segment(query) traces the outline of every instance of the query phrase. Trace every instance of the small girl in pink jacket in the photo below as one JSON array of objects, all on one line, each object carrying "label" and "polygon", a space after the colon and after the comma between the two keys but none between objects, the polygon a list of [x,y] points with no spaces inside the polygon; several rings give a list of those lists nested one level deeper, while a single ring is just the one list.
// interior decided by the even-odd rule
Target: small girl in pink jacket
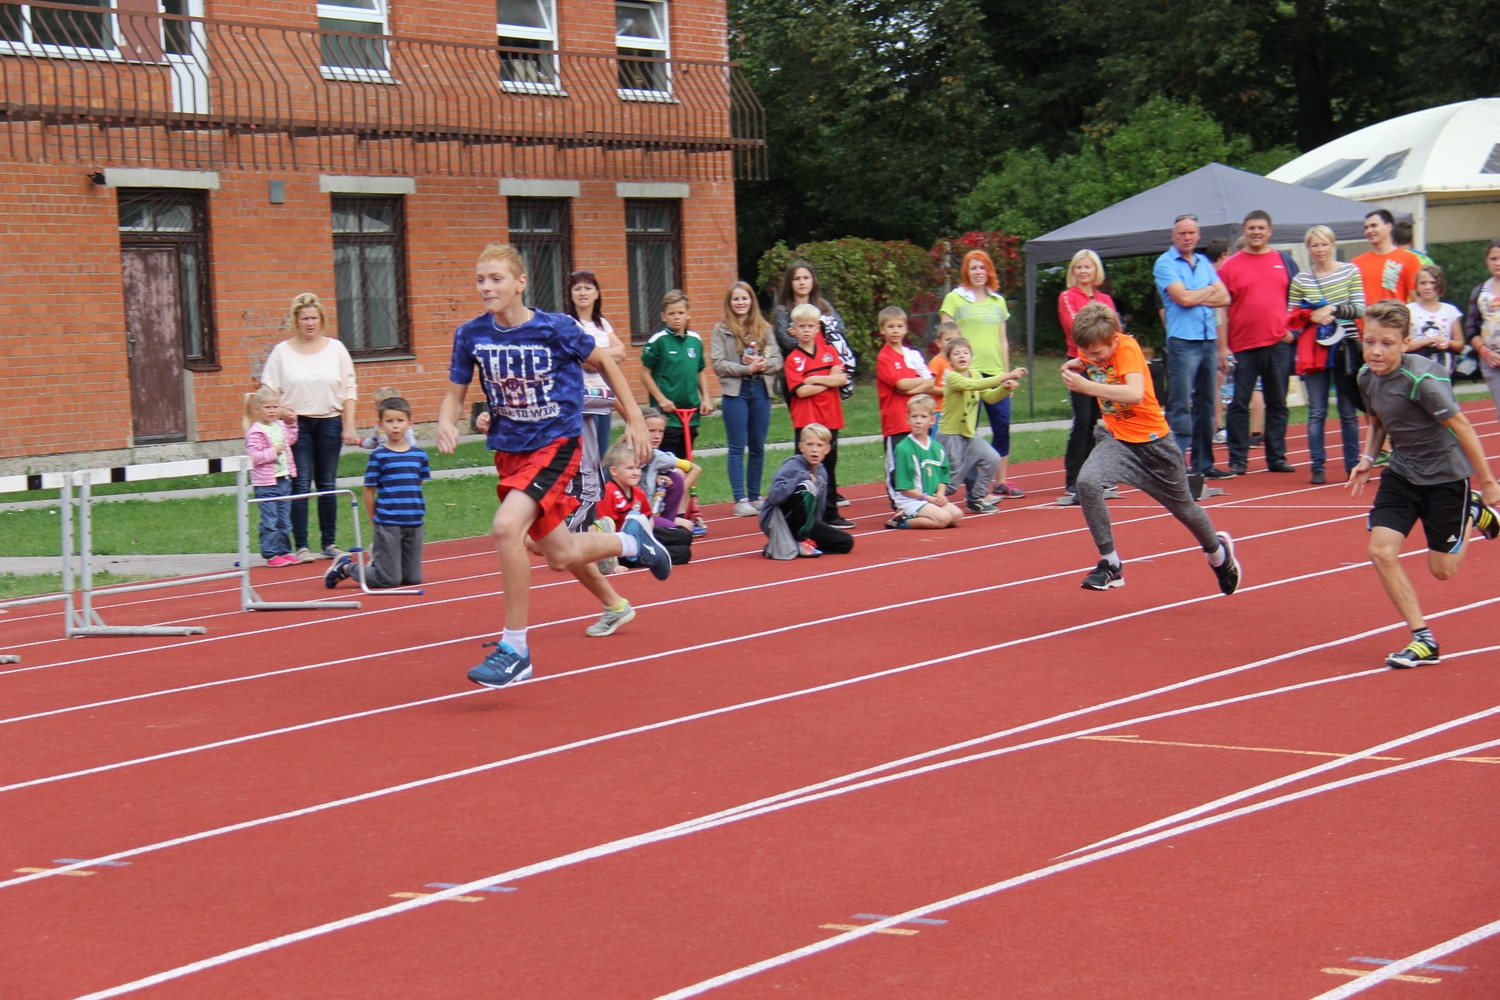
[{"label": "small girl in pink jacket", "polygon": [[[266,388],[246,395],[244,403],[245,445],[252,464],[251,481],[256,499],[289,497],[296,467],[291,448],[299,435],[296,415],[280,405],[277,393]],[[268,499],[260,504],[259,542],[261,553],[268,566],[281,567],[299,563],[300,559],[291,554],[290,525],[290,502]]]}]

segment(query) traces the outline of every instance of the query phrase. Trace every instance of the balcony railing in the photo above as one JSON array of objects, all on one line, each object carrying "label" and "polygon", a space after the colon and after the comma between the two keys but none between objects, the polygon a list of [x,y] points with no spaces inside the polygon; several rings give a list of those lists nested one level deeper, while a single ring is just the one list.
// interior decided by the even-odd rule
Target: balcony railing
[{"label": "balcony railing", "polygon": [[349,173],[473,176],[592,176],[622,179],[761,179],[766,175],[765,125],[760,105],[733,63],[514,48],[43,3],[0,3],[0,158],[89,165],[296,170]]}]

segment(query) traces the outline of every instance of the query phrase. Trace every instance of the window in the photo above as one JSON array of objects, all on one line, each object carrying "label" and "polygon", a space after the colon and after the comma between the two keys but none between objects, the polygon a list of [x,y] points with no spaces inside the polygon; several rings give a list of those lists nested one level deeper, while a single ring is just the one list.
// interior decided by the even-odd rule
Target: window
[{"label": "window", "polygon": [[331,0],[317,5],[318,25],[322,31],[346,33],[320,35],[320,48],[323,77],[330,79],[388,83],[393,81],[389,72],[387,44],[383,36],[388,34],[385,0]]},{"label": "window", "polygon": [[570,202],[566,199],[547,199],[510,197],[508,201],[510,242],[523,255],[528,279],[526,296],[531,306],[550,312],[564,313],[567,293],[566,278],[571,270]]},{"label": "window", "polygon": [[54,9],[21,4],[0,6],[0,42],[15,43],[5,48],[43,46],[55,49],[114,50],[116,46],[113,34],[110,0],[60,0],[79,9],[75,10]]},{"label": "window", "polygon": [[1362,186],[1374,183],[1389,181],[1397,176],[1411,149],[1405,149],[1386,155],[1361,176],[1350,183],[1348,187]]},{"label": "window", "polygon": [[188,367],[211,367],[216,363],[209,290],[207,197],[200,191],[158,191],[121,188],[118,194],[118,223],[122,250],[168,248],[176,257],[175,287],[161,289],[160,293],[175,301],[180,325],[184,357]]},{"label": "window", "polygon": [[659,315],[661,302],[667,291],[680,287],[680,203],[676,200],[626,199],[625,221],[632,338],[637,343],[644,342],[660,325]]},{"label": "window", "polygon": [[670,91],[670,75],[665,60],[669,57],[667,7],[663,0],[633,0],[616,3],[616,39],[621,97],[658,99]]},{"label": "window", "polygon": [[1365,161],[1361,159],[1339,159],[1304,177],[1297,182],[1298,185],[1324,191],[1341,181]]},{"label": "window", "polygon": [[333,197],[332,204],[334,264],[339,336],[352,355],[366,357],[410,354],[410,346],[406,289],[403,199],[399,197]]},{"label": "window", "polygon": [[558,71],[556,55],[557,41],[554,0],[496,0],[498,45],[500,49],[501,81],[505,89],[526,92],[556,92],[558,88]]}]

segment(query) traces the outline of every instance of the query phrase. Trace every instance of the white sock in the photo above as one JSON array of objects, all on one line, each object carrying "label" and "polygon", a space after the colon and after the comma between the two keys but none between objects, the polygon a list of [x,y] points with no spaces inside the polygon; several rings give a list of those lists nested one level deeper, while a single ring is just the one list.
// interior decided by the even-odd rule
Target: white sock
[{"label": "white sock", "polygon": [[1122,564],[1120,558],[1115,550],[1101,556],[1102,559],[1110,564],[1110,566],[1117,569],[1121,568]]},{"label": "white sock", "polygon": [[1226,547],[1221,543],[1214,551],[1206,553],[1210,566],[1216,568],[1224,564],[1227,558],[1228,554]]},{"label": "white sock", "polygon": [[620,540],[621,546],[621,558],[633,559],[639,557],[639,545],[637,539],[631,535],[625,532],[615,532],[615,537]]},{"label": "white sock", "polygon": [[501,641],[518,653],[523,654],[527,653],[529,649],[527,641],[527,629],[513,630],[507,628],[502,631]]}]

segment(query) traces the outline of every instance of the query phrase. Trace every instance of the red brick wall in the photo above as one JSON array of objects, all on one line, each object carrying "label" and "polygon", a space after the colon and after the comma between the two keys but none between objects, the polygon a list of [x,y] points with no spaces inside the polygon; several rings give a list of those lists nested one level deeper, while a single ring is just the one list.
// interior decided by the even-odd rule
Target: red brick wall
[{"label": "red brick wall", "polygon": [[[7,250],[0,258],[0,383],[11,403],[6,433],[0,435],[0,459],[130,448],[132,434],[115,190],[90,183],[87,174],[115,163],[8,163],[0,143],[0,228]],[[500,177],[554,177],[582,182],[572,207],[574,264],[597,272],[608,315],[628,341],[628,300],[623,201],[616,195],[616,180],[642,177],[642,154],[630,151],[504,149],[483,149],[499,172],[494,177],[456,177],[413,171],[418,191],[406,197],[408,288],[414,358],[356,362],[361,395],[360,423],[373,422],[370,392],[388,384],[409,396],[419,423],[437,419],[454,327],[480,312],[472,277],[473,262],[484,244],[506,238],[507,206],[496,185]],[[337,323],[328,194],[320,192],[317,173],[296,171],[296,152],[309,141],[354,146],[353,139],[292,140],[274,135],[238,140],[281,145],[283,171],[219,170],[220,189],[209,193],[211,284],[218,371],[192,372],[189,439],[220,444],[203,452],[219,454],[241,437],[242,396],[255,387],[262,360],[284,333],[286,306],[299,291],[317,292]],[[692,192],[682,205],[684,289],[692,300],[692,326],[706,335],[721,315],[723,293],[736,276],[733,184],[662,176],[659,153],[650,179],[689,182]],[[457,3],[394,3],[393,30],[400,34],[489,44],[493,39],[493,3],[463,0]],[[669,10],[674,58],[724,59],[723,0],[681,0]],[[609,52],[614,48],[613,6],[583,0],[562,0],[558,14],[563,48]],[[310,26],[316,22],[310,3],[271,0],[267,3],[210,3],[210,16]],[[274,179],[285,184],[285,204],[270,205],[267,184]],[[625,368],[641,399],[637,348]],[[423,162],[420,146],[407,162]]]}]

